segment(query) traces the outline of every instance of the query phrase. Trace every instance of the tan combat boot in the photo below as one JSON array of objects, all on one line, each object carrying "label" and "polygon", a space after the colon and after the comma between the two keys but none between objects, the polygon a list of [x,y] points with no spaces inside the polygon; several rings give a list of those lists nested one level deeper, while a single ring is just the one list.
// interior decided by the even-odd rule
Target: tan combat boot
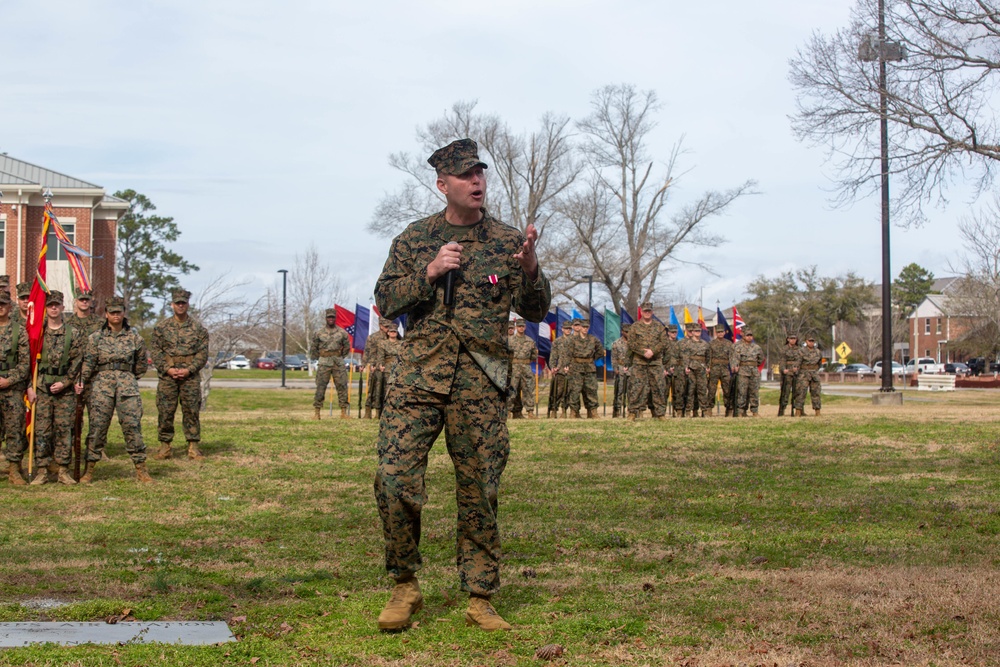
[{"label": "tan combat boot", "polygon": [[142,483],[153,483],[154,481],[150,475],[144,462],[135,464],[136,481]]},{"label": "tan combat boot", "polygon": [[66,485],[74,485],[78,483],[72,476],[67,466],[59,466],[58,468],[57,479],[58,483]]},{"label": "tan combat boot", "polygon": [[22,475],[20,462],[8,462],[8,478],[11,484],[16,485],[25,485],[27,484]]},{"label": "tan combat boot", "polygon": [[653,420],[658,421],[663,421],[666,419],[665,415],[653,415]]},{"label": "tan combat boot", "polygon": [[725,412],[725,417],[730,418],[728,417],[732,417],[733,413],[733,410],[728,408],[727,408]]},{"label": "tan combat boot", "polygon": [[567,417],[567,408],[563,407],[562,410],[561,418],[566,419]]},{"label": "tan combat boot", "polygon": [[365,410],[364,415],[364,419],[372,419],[372,410],[370,407],[366,407]]},{"label": "tan combat boot", "polygon": [[340,415],[342,419],[347,419],[348,417],[348,408],[344,407],[340,407]]},{"label": "tan combat boot", "polygon": [[165,442],[161,442],[159,450],[154,454],[153,458],[157,460],[164,460],[172,458],[172,448],[171,443]]},{"label": "tan combat boot", "polygon": [[319,408],[314,408],[314,415],[313,419],[317,421],[321,419],[321,409]]},{"label": "tan combat boot", "polygon": [[817,409],[813,412],[815,412],[815,416],[817,417],[821,416],[821,409]]},{"label": "tan combat boot", "polygon": [[597,413],[596,408],[587,408],[587,418],[590,419],[597,419],[598,417]]},{"label": "tan combat boot", "polygon": [[627,417],[627,421],[632,422],[636,421],[637,419],[637,413],[634,412],[630,412]]},{"label": "tan combat boot", "polygon": [[188,441],[188,450],[187,455],[189,459],[194,460],[202,460],[206,457],[200,452],[197,441]]},{"label": "tan combat boot", "polygon": [[423,608],[423,599],[417,579],[413,578],[405,582],[397,583],[393,590],[389,600],[378,617],[378,629],[385,631],[400,630],[410,626],[412,615]]},{"label": "tan combat boot", "polygon": [[777,415],[778,417],[786,415],[785,414],[785,407],[781,406],[779,406],[778,414]]},{"label": "tan combat boot", "polygon": [[467,626],[477,626],[485,631],[506,630],[512,630],[511,625],[504,620],[494,609],[487,598],[476,597],[472,596],[469,601],[469,605],[465,617]]},{"label": "tan combat boot", "polygon": [[53,460],[51,460],[47,467],[48,481],[50,483],[54,483],[57,481],[59,465]]},{"label": "tan combat boot", "polygon": [[577,409],[572,409],[572,417],[575,419],[580,419],[581,417],[580,411]]},{"label": "tan combat boot", "polygon": [[37,486],[47,484],[49,481],[47,468],[37,467],[34,472],[34,476],[29,484]]},{"label": "tan combat boot", "polygon": [[535,419],[535,415],[533,411],[532,410],[528,410],[525,414],[525,418],[530,420]]},{"label": "tan combat boot", "polygon": [[522,417],[522,413],[520,412],[514,411],[510,413],[510,419],[521,419]]},{"label": "tan combat boot", "polygon": [[376,409],[375,412],[375,419],[380,419],[380,418],[382,411],[381,409]]},{"label": "tan combat boot", "polygon": [[755,411],[752,411],[752,417],[754,418],[756,418],[760,417],[759,412]]},{"label": "tan combat boot", "polygon": [[612,417],[613,419],[618,418],[621,416],[621,412],[619,408],[613,408],[613,413]]},{"label": "tan combat boot", "polygon": [[84,473],[81,476],[79,483],[84,484],[92,484],[93,471],[96,466],[96,462],[92,461],[87,461]]}]

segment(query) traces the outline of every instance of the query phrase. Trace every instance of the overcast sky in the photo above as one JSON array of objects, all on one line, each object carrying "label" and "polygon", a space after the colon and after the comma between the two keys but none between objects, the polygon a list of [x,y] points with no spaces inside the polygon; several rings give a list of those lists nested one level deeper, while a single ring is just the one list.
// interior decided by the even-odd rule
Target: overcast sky
[{"label": "overcast sky", "polygon": [[[295,254],[314,241],[341,277],[344,306],[369,300],[389,243],[364,231],[380,196],[399,187],[403,177],[386,164],[390,152],[418,149],[413,131],[460,100],[478,100],[478,110],[500,114],[514,129],[531,130],[546,111],[585,117],[595,88],[625,82],[656,91],[662,104],[649,152],[663,161],[681,137],[688,151],[680,166],[687,171],[673,200],[679,206],[708,189],[725,189],[755,178],[760,194],[737,202],[710,226],[728,242],[682,258],[711,264],[716,275],[693,268],[671,274],[663,288],[712,307],[732,305],[753,277],[816,264],[822,276],[854,270],[869,280],[880,280],[879,202],[874,196],[843,210],[830,207],[831,176],[824,151],[795,141],[787,118],[795,107],[786,64],[814,29],[829,33],[848,22],[850,1],[722,0],[703,2],[545,0],[462,3],[440,1],[363,3],[332,0],[265,2],[259,0],[139,3],[129,1],[9,0],[4,3],[5,47],[0,152],[116,190],[132,188],[147,195],[183,232],[176,249],[202,270],[181,280],[193,291],[225,273],[252,280],[251,293],[276,284],[279,269],[293,267]],[[957,195],[947,210],[933,210],[922,229],[892,229],[892,273],[914,261],[943,277],[959,248],[954,225],[970,206]]]}]

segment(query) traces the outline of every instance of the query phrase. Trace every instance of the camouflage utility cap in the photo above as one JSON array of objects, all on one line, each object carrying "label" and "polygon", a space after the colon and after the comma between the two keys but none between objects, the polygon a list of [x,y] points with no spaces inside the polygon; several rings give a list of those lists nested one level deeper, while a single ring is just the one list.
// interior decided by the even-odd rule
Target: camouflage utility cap
[{"label": "camouflage utility cap", "polygon": [[53,290],[49,292],[46,298],[46,306],[53,305],[64,305],[64,296],[62,292],[57,290]]},{"label": "camouflage utility cap", "polygon": [[32,283],[28,282],[17,283],[16,290],[18,298],[22,298],[30,296],[31,288],[31,284]]},{"label": "camouflage utility cap", "polygon": [[720,324],[714,327],[714,331],[717,333],[725,333],[726,331],[726,327]]},{"label": "camouflage utility cap", "polygon": [[82,290],[77,293],[76,299],[81,300],[92,300],[93,294],[91,290]]},{"label": "camouflage utility cap", "polygon": [[670,324],[666,326],[667,331],[677,333],[678,329],[677,325],[671,324]]},{"label": "camouflage utility cap", "polygon": [[644,311],[652,311],[653,307],[653,306],[652,302],[646,301],[641,304],[640,303],[640,308]]},{"label": "camouflage utility cap", "polygon": [[191,295],[189,291],[182,289],[175,289],[172,293],[172,303],[187,303]]},{"label": "camouflage utility cap", "polygon": [[0,304],[5,305],[10,305],[12,302],[10,294],[5,290],[0,290]]},{"label": "camouflage utility cap", "polygon": [[745,336],[749,335],[753,335],[753,331],[748,327],[744,327],[741,332],[741,335]]},{"label": "camouflage utility cap", "polygon": [[124,312],[124,301],[122,297],[114,296],[107,300],[105,308],[106,312]]},{"label": "camouflage utility cap", "polygon": [[325,317],[328,318],[332,317],[336,318],[336,309],[334,308],[329,308],[325,310]]},{"label": "camouflage utility cap", "polygon": [[526,322],[522,319],[519,319],[515,320],[515,325],[518,327],[522,328],[526,327]]},{"label": "camouflage utility cap", "polygon": [[794,339],[797,340],[798,338],[797,334],[793,333],[788,333],[786,336],[786,341]]},{"label": "camouflage utility cap", "polygon": [[446,146],[435,151],[428,159],[428,163],[440,174],[460,175],[477,166],[481,166],[485,169],[489,166],[480,160],[478,154],[478,147],[475,141],[468,139],[461,139],[453,142]]},{"label": "camouflage utility cap", "polygon": [[0,284],[9,286],[10,282],[10,276],[6,274],[2,274],[1,276],[0,274]]},{"label": "camouflage utility cap", "polygon": [[576,321],[571,319],[563,322],[562,327],[564,329],[571,329],[575,322]]}]

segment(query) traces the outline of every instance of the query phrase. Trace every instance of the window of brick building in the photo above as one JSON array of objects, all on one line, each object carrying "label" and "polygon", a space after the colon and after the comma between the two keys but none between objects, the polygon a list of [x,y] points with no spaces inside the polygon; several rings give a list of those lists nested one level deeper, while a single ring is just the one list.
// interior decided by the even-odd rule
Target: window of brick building
[{"label": "window of brick building", "polygon": [[936,333],[941,335],[942,331],[942,326],[941,317],[937,318],[936,327]]},{"label": "window of brick building", "polygon": [[931,319],[926,317],[925,322],[925,334],[930,334],[931,332]]},{"label": "window of brick building", "polygon": [[[47,241],[48,246],[46,258],[48,261],[63,260],[67,260],[66,252],[59,243],[55,233],[54,229],[50,229]],[[75,244],[75,222],[59,222],[71,243]]]},{"label": "window of brick building", "polygon": [[5,221],[0,221],[0,258],[5,258]]}]

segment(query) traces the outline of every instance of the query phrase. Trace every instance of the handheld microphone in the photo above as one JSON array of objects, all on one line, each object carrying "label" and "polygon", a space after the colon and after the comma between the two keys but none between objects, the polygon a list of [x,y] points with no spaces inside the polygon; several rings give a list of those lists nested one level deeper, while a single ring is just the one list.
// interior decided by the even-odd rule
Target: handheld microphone
[{"label": "handheld microphone", "polygon": [[[443,304],[448,307],[452,306],[454,301],[454,286],[456,274],[456,269],[452,269],[447,271],[444,277],[444,287]],[[451,241],[446,245],[458,245],[456,241]]]}]

